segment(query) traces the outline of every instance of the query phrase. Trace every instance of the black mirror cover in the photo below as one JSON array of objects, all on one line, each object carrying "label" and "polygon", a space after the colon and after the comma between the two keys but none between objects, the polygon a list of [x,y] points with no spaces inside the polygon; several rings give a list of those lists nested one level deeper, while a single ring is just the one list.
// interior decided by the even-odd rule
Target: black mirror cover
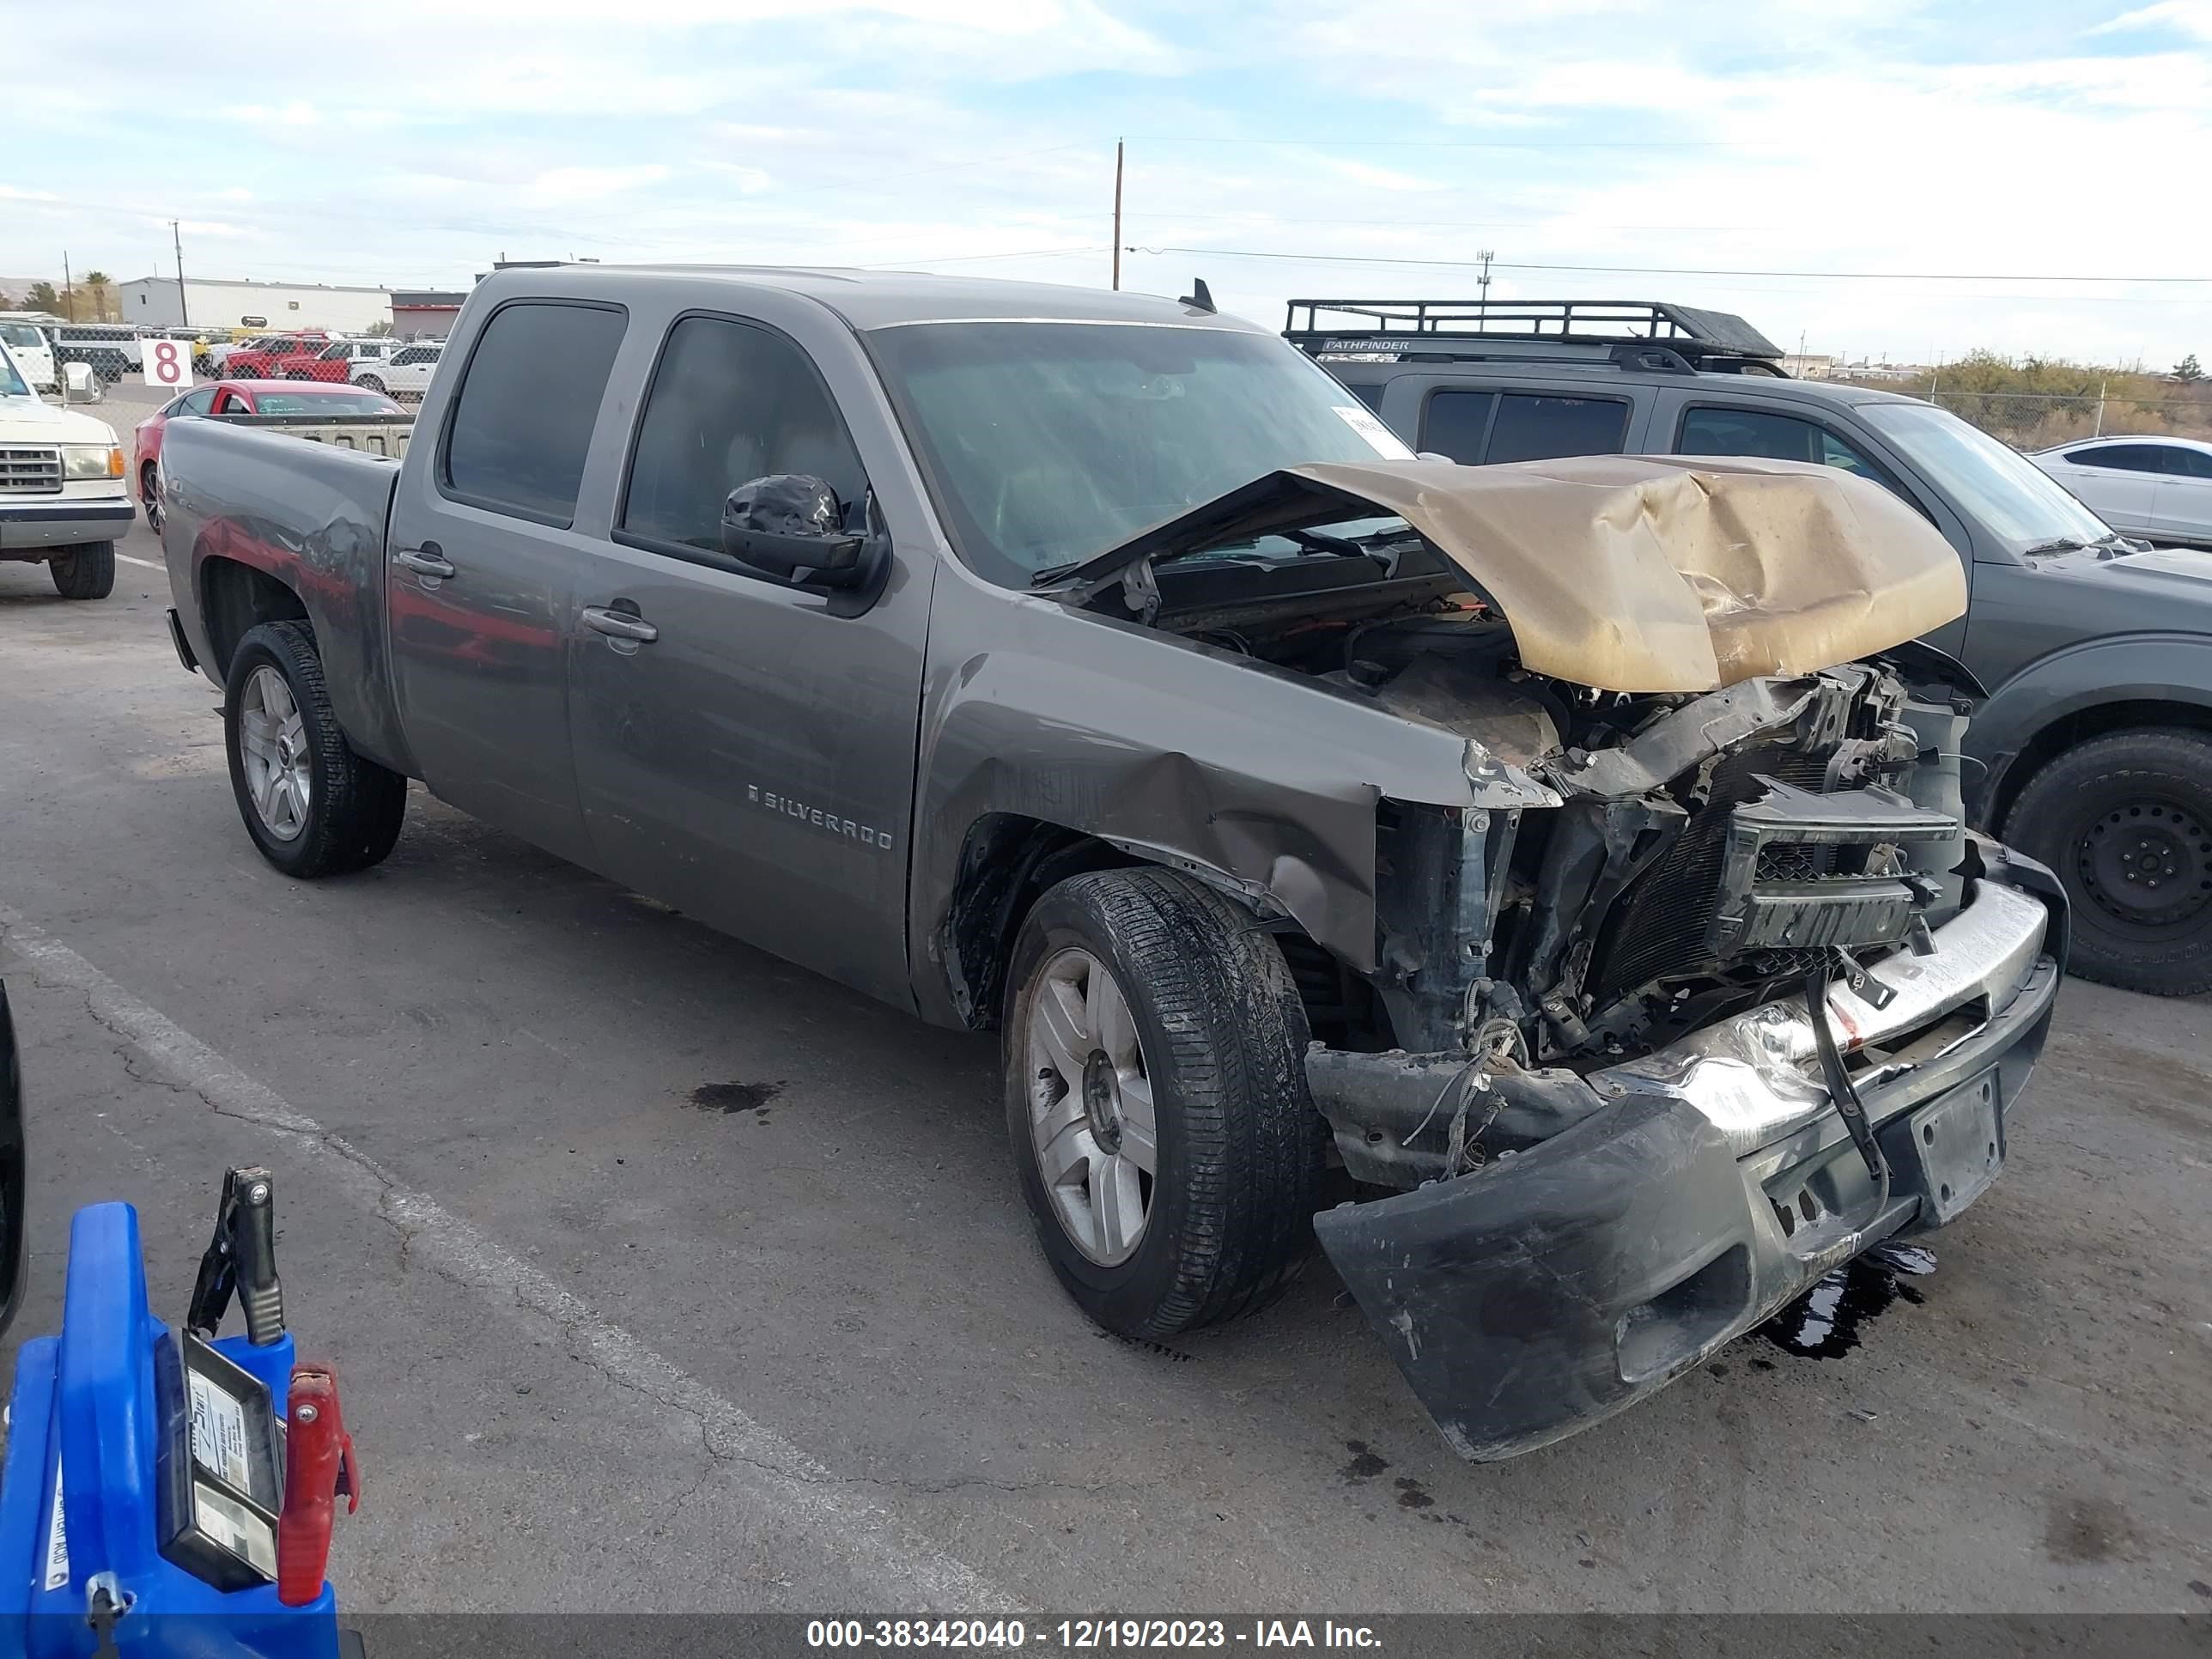
[{"label": "black mirror cover", "polygon": [[840,586],[855,582],[863,573],[863,537],[845,532],[836,493],[821,479],[804,475],[772,475],[743,483],[727,496],[720,526],[722,550],[730,557],[786,581]]},{"label": "black mirror cover", "polygon": [[0,984],[0,1334],[4,1334],[20,1310],[23,1297],[25,1273],[25,1207],[27,1180],[21,1074],[17,1045],[4,984]]}]

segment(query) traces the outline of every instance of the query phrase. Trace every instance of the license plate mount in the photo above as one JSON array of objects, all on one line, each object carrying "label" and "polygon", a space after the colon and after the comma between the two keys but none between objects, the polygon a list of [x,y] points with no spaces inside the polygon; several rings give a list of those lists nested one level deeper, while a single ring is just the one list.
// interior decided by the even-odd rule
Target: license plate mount
[{"label": "license plate mount", "polygon": [[1970,1206],[1995,1181],[2002,1170],[2005,1150],[1995,1073],[1990,1073],[1968,1082],[1911,1114],[1908,1121],[1911,1148],[1920,1167],[1923,1210],[1931,1225],[1943,1227]]}]

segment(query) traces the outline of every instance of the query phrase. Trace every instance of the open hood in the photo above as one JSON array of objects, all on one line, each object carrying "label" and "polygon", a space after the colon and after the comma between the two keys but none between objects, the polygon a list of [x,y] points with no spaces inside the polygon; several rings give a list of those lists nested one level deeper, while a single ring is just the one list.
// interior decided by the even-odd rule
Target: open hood
[{"label": "open hood", "polygon": [[1968,598],[1959,557],[1936,529],[1883,487],[1832,468],[1776,460],[1607,456],[1471,467],[1425,461],[1313,465],[1278,471],[1143,533],[1073,573],[1098,586],[1142,559],[1237,544],[1261,534],[1383,514],[1397,514],[1462,570],[1510,625],[1524,666],[1559,679],[1620,692],[1708,692],[1755,676],[1803,674],[1898,647],[1962,615]]}]

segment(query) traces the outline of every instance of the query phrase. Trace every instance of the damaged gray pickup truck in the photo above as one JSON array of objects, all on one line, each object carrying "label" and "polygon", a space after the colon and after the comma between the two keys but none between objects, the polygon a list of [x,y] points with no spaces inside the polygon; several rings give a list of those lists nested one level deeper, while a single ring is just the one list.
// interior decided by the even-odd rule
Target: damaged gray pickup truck
[{"label": "damaged gray pickup truck", "polygon": [[168,433],[164,532],[180,657],[223,686],[233,783],[248,833],[273,865],[303,878],[362,868],[393,846],[411,777],[477,817],[938,1024],[1002,1029],[1009,1132],[1039,1241],[1069,1293],[1109,1329],[1155,1339],[1261,1306],[1319,1240],[1451,1443],[1468,1457],[1503,1458],[1565,1436],[1654,1391],[1881,1238],[1948,1224],[1992,1182],[2061,978],[2067,914],[2049,872],[1963,828],[1958,768],[1967,682],[1917,639],[1963,607],[1958,560],[1929,526],[1876,485],[1784,462],[1605,458],[1472,469],[1415,458],[1298,350],[1209,304],[900,274],[586,267],[496,273],[471,294],[398,464],[193,421]]}]

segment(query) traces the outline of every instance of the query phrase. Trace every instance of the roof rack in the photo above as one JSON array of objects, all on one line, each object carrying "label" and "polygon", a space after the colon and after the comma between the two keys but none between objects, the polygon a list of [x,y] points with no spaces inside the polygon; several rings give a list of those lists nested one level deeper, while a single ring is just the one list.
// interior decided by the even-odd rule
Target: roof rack
[{"label": "roof rack", "polygon": [[1294,299],[1287,304],[1285,337],[1316,357],[1407,361],[1465,361],[1488,358],[1610,361],[1621,367],[1686,374],[1705,371],[1781,374],[1782,350],[1738,315],[1664,302],[1577,300],[1364,300]]}]

